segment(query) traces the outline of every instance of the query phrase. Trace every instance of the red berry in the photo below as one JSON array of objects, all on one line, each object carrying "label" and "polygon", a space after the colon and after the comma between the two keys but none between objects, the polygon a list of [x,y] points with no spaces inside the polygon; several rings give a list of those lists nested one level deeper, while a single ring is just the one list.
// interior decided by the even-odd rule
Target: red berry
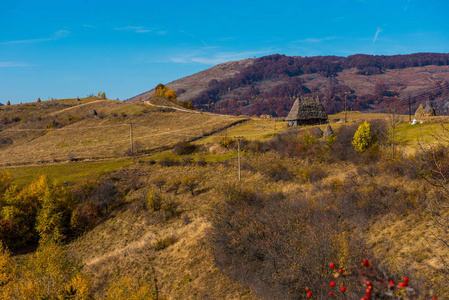
[{"label": "red berry", "polygon": [[364,266],[368,266],[368,261],[369,260],[365,259],[363,261]]},{"label": "red berry", "polygon": [[365,283],[368,287],[369,286],[373,284],[369,281],[365,281],[367,282]]},{"label": "red berry", "polygon": [[311,290],[309,289],[311,288],[307,287],[304,289],[308,292]]},{"label": "red berry", "polygon": [[371,292],[371,290],[370,289],[366,289],[366,294],[370,294]]},{"label": "red berry", "polygon": [[408,277],[404,277],[403,281],[404,279],[404,282],[408,282],[409,280],[409,278]]},{"label": "red berry", "polygon": [[342,293],[343,291],[343,294],[346,290],[346,288],[342,286],[340,289]]},{"label": "red berry", "polygon": [[433,296],[433,300],[437,300],[437,297],[435,296]]},{"label": "red berry", "polygon": [[333,281],[333,282],[330,283],[330,286],[333,287],[337,284]]},{"label": "red berry", "polygon": [[308,292],[307,295],[308,298],[311,298],[312,296],[312,292]]},{"label": "red berry", "polygon": [[335,264],[334,263],[330,263],[330,268],[333,269],[335,268]]},{"label": "red berry", "polygon": [[341,274],[344,272],[342,271],[344,270],[340,269],[337,271]]},{"label": "red berry", "polygon": [[360,299],[362,300],[366,300],[366,298],[364,297],[362,298]]},{"label": "red berry", "polygon": [[390,285],[395,285],[395,281],[391,280],[390,283]]},{"label": "red berry", "polygon": [[329,296],[333,297],[331,296],[333,296],[333,292],[329,292]]},{"label": "red berry", "polygon": [[403,283],[399,283],[398,286],[399,287],[404,287],[404,284]]}]

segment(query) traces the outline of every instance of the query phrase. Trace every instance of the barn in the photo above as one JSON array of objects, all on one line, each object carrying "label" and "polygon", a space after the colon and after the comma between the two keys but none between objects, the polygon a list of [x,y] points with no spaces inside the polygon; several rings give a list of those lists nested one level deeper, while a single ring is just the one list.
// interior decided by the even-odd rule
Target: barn
[{"label": "barn", "polygon": [[328,119],[327,113],[325,111],[323,106],[318,98],[308,97],[301,97],[296,99],[293,105],[291,110],[285,119],[287,122],[287,126],[313,125],[327,123]]}]

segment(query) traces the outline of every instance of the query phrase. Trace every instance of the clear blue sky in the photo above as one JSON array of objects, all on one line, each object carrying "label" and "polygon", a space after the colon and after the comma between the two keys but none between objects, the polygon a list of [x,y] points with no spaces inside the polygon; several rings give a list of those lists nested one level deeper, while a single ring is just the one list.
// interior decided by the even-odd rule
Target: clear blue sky
[{"label": "clear blue sky", "polygon": [[385,55],[425,52],[449,53],[449,0],[303,0],[281,1],[209,0],[162,1],[139,0],[115,1],[75,0],[54,1],[18,0],[0,0],[0,102],[5,104],[9,100],[14,103],[35,101],[39,97],[43,100],[54,98],[61,99],[105,91],[108,98],[123,100],[155,87],[159,83],[166,83],[208,68],[222,62],[267,55],[276,53],[299,56],[333,55],[346,56],[358,53]]}]

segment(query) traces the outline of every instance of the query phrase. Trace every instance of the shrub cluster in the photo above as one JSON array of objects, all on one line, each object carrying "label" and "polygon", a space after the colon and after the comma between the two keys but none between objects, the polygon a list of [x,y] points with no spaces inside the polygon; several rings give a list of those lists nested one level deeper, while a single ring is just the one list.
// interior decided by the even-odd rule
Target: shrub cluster
[{"label": "shrub cluster", "polygon": [[350,266],[366,252],[357,240],[345,233],[338,220],[338,216],[332,211],[327,212],[310,206],[300,199],[286,199],[281,193],[264,194],[233,184],[225,184],[222,189],[223,201],[216,205],[212,219],[211,241],[215,260],[220,269],[243,284],[251,286],[256,295],[266,299],[276,298],[281,299],[296,299],[301,297],[305,287],[311,285],[316,291],[325,289],[318,284],[330,273],[325,267],[321,267],[320,263],[326,262],[343,255],[346,265]]},{"label": "shrub cluster", "polygon": [[186,155],[194,153],[197,149],[198,147],[194,144],[193,144],[188,141],[183,141],[176,143],[174,146],[173,152],[177,154],[178,155]]}]

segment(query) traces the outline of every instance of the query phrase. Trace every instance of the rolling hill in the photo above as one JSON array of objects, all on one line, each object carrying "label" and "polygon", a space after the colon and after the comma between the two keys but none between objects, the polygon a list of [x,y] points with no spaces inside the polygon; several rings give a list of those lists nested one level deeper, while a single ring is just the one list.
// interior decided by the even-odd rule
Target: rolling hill
[{"label": "rolling hill", "polygon": [[[348,298],[359,299],[366,289],[365,280],[358,286],[359,278],[352,278],[362,259],[369,258],[380,275],[397,282],[408,276],[411,286],[421,293],[443,299],[449,295],[443,259],[448,259],[449,251],[430,241],[436,225],[427,209],[432,204],[449,200],[420,176],[433,172],[419,161],[420,144],[435,145],[435,137],[449,121],[443,116],[419,118],[422,124],[410,125],[406,115],[400,115],[396,121],[394,142],[387,138],[391,114],[348,112],[348,123],[341,123],[342,113],[330,116],[330,123],[336,133],[328,140],[323,140],[314,127],[288,128],[282,120],[231,116],[188,110],[168,99],[154,99],[150,101],[123,102],[92,97],[4,106],[0,107],[0,161],[3,167],[0,173],[0,239],[14,251],[12,259],[20,269],[29,266],[26,262],[43,248],[35,249],[43,227],[36,226],[46,217],[55,222],[43,228],[51,233],[60,216],[61,235],[45,235],[59,239],[68,258],[80,263],[80,270],[89,280],[83,291],[98,299],[115,299],[113,289],[132,287],[125,298],[145,288],[149,299],[306,299],[306,286],[320,299],[328,296],[330,279],[346,285]],[[351,141],[362,120],[371,122],[376,141],[363,153],[356,152]],[[0,297],[8,286],[25,282],[27,286],[48,286],[46,274],[39,278],[37,270],[27,269],[0,287]],[[429,157],[438,158],[439,166],[447,166],[447,143],[442,143]],[[332,260],[348,273],[336,279],[328,266]],[[446,65],[410,68],[437,75]],[[359,76],[349,69],[339,73],[340,78]],[[56,180],[52,191],[52,180],[46,185],[40,174],[44,174]],[[323,82],[319,74],[310,74],[311,82]],[[132,122],[134,153],[130,153],[130,134]],[[29,232],[20,227],[21,223],[30,224]],[[368,76],[384,76],[397,70],[388,70],[383,74]],[[391,153],[392,144],[397,149],[395,158]],[[241,166],[241,181],[238,180],[238,166]],[[383,289],[382,284],[377,284],[375,292]],[[55,296],[41,292],[40,297]],[[236,136],[245,137],[237,143]]]},{"label": "rolling hill", "polygon": [[158,149],[168,148],[183,140],[193,140],[221,130],[226,127],[246,119],[240,117],[205,114],[184,110],[170,102],[165,102],[154,105],[139,103],[125,103],[115,100],[82,99],[79,101],[72,99],[4,106],[0,110],[0,119],[4,122],[0,126],[0,160],[3,165],[9,165],[59,162],[92,159],[108,159],[122,157],[131,147],[130,138],[131,122],[134,147],[136,151],[142,153],[149,153]]}]

